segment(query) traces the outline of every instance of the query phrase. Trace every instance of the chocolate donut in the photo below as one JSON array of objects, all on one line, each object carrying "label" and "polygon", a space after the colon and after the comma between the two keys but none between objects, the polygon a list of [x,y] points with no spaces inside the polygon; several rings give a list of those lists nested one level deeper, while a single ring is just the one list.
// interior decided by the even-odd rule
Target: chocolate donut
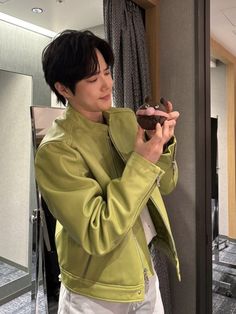
[{"label": "chocolate donut", "polygon": [[139,124],[143,129],[148,130],[154,130],[156,127],[156,123],[160,123],[162,126],[164,122],[168,117],[168,104],[166,100],[162,97],[161,96],[160,103],[161,104],[150,104],[148,98],[145,99],[145,103],[139,107],[136,113],[138,125]]}]

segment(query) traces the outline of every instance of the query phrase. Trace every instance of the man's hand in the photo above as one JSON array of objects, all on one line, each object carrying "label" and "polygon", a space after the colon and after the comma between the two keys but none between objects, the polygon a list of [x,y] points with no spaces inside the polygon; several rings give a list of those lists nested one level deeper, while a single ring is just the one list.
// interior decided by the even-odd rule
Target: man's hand
[{"label": "man's hand", "polygon": [[[176,122],[179,116],[179,112],[175,111],[172,111],[173,109],[172,103],[168,101],[168,114],[169,116],[162,127],[158,122],[155,130],[146,130],[145,132],[139,125],[138,129],[134,151],[141,155],[143,157],[151,162],[156,163],[159,159],[163,151],[163,146],[173,137],[176,124]],[[145,136],[144,131],[149,138],[149,140],[145,142]]]},{"label": "man's hand", "polygon": [[168,128],[163,126],[163,127],[158,123],[157,123],[155,132],[152,136],[152,137],[149,141],[145,141],[144,134],[145,131],[139,126],[138,125],[138,130],[135,144],[134,151],[141,155],[144,158],[151,162],[156,163],[159,159],[163,151],[163,146],[165,143],[166,137],[165,132],[166,134],[166,128]]},{"label": "man's hand", "polygon": [[[167,119],[164,123],[162,127],[164,132],[165,132],[166,141],[164,144],[168,142],[173,136],[176,123],[177,120],[179,116],[179,112],[177,111],[173,111],[173,107],[172,103],[168,101],[168,113],[169,117]],[[151,139],[156,132],[156,130],[147,130],[145,131],[149,139]]]}]

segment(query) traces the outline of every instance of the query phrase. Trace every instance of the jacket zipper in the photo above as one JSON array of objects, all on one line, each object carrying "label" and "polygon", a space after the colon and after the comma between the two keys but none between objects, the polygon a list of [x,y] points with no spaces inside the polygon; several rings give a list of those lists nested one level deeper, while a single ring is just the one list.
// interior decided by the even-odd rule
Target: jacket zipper
[{"label": "jacket zipper", "polygon": [[177,167],[176,162],[176,145],[178,144],[175,144],[173,155],[172,161],[173,171],[174,172],[175,172]]},{"label": "jacket zipper", "polygon": [[134,234],[133,229],[132,232],[134,238],[137,251],[142,265],[143,271],[144,280],[145,288],[145,292],[146,294],[149,288],[149,283],[148,272],[147,268],[144,267],[142,257],[141,259],[140,251],[138,245],[137,239],[135,235]]},{"label": "jacket zipper", "polygon": [[[141,257],[139,249],[137,240],[132,229],[132,233],[135,241],[137,251],[142,265],[144,278],[145,290],[145,292],[146,294],[149,288],[149,283],[148,272],[147,268],[144,267],[143,261]],[[110,138],[112,143],[114,146],[117,152],[123,161],[125,164],[126,162],[126,161],[122,155],[119,151],[108,129],[108,134]]]}]

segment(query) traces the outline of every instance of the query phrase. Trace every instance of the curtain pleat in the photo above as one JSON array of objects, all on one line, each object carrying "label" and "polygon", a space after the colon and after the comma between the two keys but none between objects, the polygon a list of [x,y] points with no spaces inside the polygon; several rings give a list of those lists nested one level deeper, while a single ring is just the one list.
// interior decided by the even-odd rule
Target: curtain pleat
[{"label": "curtain pleat", "polygon": [[130,0],[104,0],[104,14],[105,36],[107,40],[111,45],[113,49],[115,57],[115,63],[112,72],[114,82],[113,101],[116,107],[127,107],[136,111],[139,106],[144,102],[145,97],[151,96],[150,79],[149,73],[145,31],[141,8]]}]

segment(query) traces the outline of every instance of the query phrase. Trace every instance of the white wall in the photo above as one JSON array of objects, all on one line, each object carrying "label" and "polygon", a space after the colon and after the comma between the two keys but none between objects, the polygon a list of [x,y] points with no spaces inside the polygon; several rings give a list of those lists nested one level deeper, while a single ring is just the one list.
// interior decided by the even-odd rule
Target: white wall
[{"label": "white wall", "polygon": [[50,38],[33,32],[0,20],[0,41],[1,45],[0,62],[0,69],[10,71],[16,72],[32,76],[33,78],[33,105],[48,105],[50,102],[50,89],[46,84],[43,75],[41,63],[41,54],[43,49],[51,40]]},{"label": "white wall", "polygon": [[211,117],[218,118],[218,162],[219,198],[219,234],[228,236],[228,173],[227,150],[227,109],[226,96],[227,98],[226,89],[226,65],[218,61],[216,62],[217,66],[215,68],[211,68]]},{"label": "white wall", "polygon": [[30,169],[31,147],[31,135],[30,112],[29,108],[32,101],[32,77],[5,71],[0,71],[0,123],[1,127],[0,138],[0,215],[0,256],[24,267],[28,267],[29,216],[30,214],[29,206],[30,200]]}]

